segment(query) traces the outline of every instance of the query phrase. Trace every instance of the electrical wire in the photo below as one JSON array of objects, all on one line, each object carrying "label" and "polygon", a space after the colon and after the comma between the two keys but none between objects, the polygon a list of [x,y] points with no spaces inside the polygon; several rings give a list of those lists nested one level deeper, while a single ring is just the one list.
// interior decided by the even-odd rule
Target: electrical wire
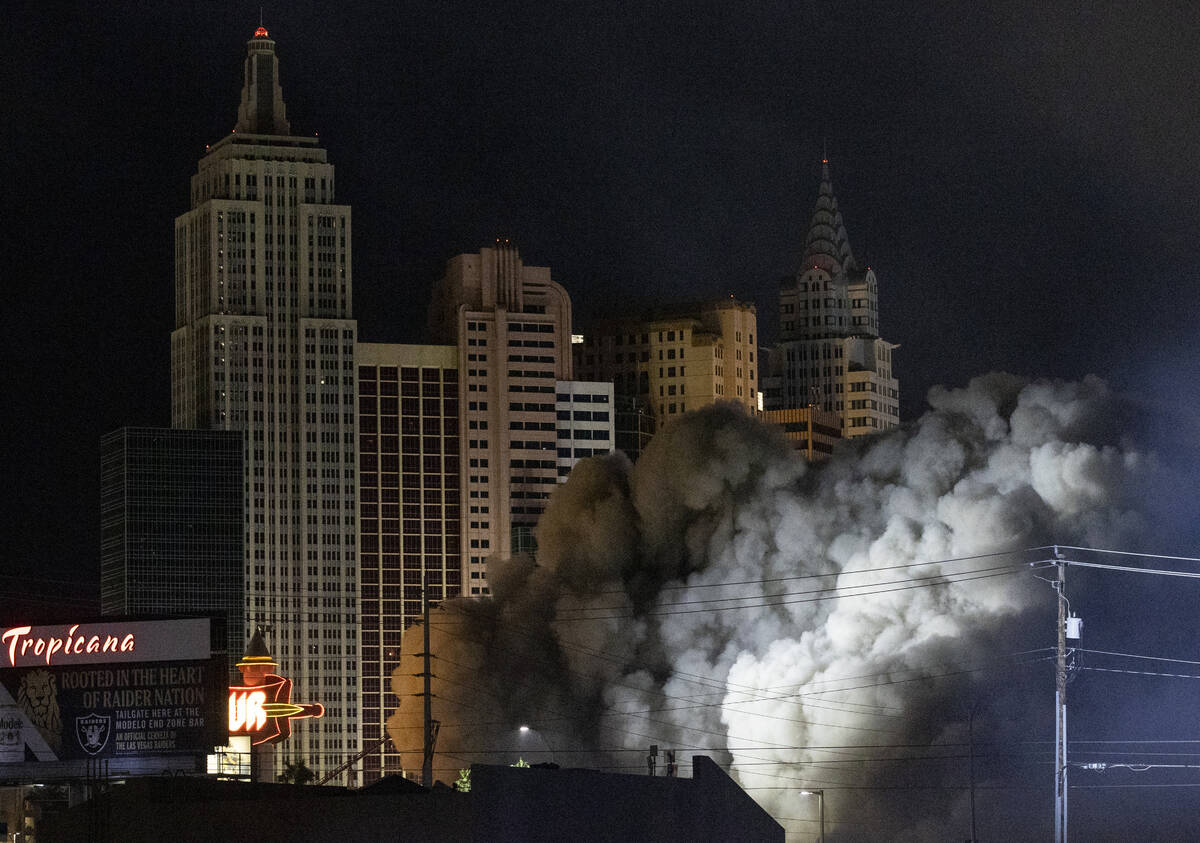
[{"label": "electrical wire", "polygon": [[1086,547],[1062,545],[1053,545],[1059,549],[1082,551],[1097,553],[1173,561],[1200,562],[1200,557],[1177,556],[1149,553],[1134,552]]},{"label": "electrical wire", "polygon": [[[794,693],[781,695],[775,699],[783,699],[787,697],[798,696],[806,697],[895,684],[939,678],[976,672],[988,669],[990,667],[975,667],[964,670],[950,671],[939,674],[930,674],[926,673],[905,679],[889,679],[885,681],[865,684],[843,688],[820,689],[802,694]],[[724,704],[724,700],[712,703],[704,703],[686,706],[680,706],[651,709],[640,712],[619,712],[625,714],[636,715],[691,708],[712,707]],[[1041,648],[1012,654],[1004,659],[993,660],[993,664],[998,661],[1006,661],[1008,658],[1043,652],[1051,648]],[[478,639],[473,638],[449,631],[444,632],[451,637],[478,643]],[[1015,667],[1047,660],[1054,657],[1048,656],[1043,658],[1031,659],[1016,663]],[[590,655],[594,655],[621,664],[618,660],[582,648]],[[588,679],[597,678],[587,674],[567,669],[569,673],[574,673]],[[638,688],[620,683],[615,684],[643,693],[646,689]],[[877,675],[882,676],[892,676],[896,671],[877,674],[862,675],[866,678]],[[858,677],[846,677],[841,679],[824,680],[828,682],[843,681]],[[471,670],[469,666],[450,662],[465,670]],[[704,677],[705,683],[713,683],[712,677]],[[740,699],[732,704],[742,704],[750,701]],[[761,697],[757,701],[768,701],[773,698]],[[533,633],[516,626],[519,632]],[[922,670],[926,668],[908,668],[907,671]],[[669,699],[679,699],[672,695],[662,695]],[[848,713],[861,713],[842,709]],[[564,669],[560,666],[555,665],[555,669]],[[724,693],[728,693],[728,688],[724,688]],[[811,725],[830,725],[814,723]],[[772,715],[762,715],[769,717],[777,717]],[[756,714],[753,712],[743,712],[749,714]]]},{"label": "electrical wire", "polygon": [[1062,560],[1062,564],[1073,567],[1091,568],[1135,573],[1150,574],[1187,578],[1195,578],[1200,579],[1200,572],[1193,572],[1175,571],[1163,569],[1140,568],[1129,566],[1124,566],[1099,563],[1066,560]]},{"label": "electrical wire", "polygon": [[[739,585],[756,585],[835,576],[905,569],[915,567],[936,565],[1013,555],[1048,549],[1048,547],[1030,548],[1014,551],[1002,551],[943,559],[908,563],[904,564],[871,568],[846,570],[825,573],[805,574],[783,577],[709,583],[684,583],[677,585],[662,585],[658,591],[685,590],[700,588],[715,588]],[[618,594],[627,594],[623,588],[593,592],[597,595]]]},{"label": "electrical wire", "polygon": [[1095,650],[1083,648],[1075,648],[1080,652],[1084,652],[1096,654],[1157,661],[1185,664],[1200,665],[1200,660],[1192,660],[1153,656],[1107,651]]},{"label": "electrical wire", "polygon": [[1107,668],[1086,666],[1077,666],[1075,669],[1081,670],[1138,675],[1144,675],[1174,678],[1200,679],[1200,675],[1180,674],[1160,672],[1128,670],[1124,669]]},{"label": "electrical wire", "polygon": [[[806,696],[860,689],[866,687],[876,687],[883,685],[898,684],[902,682],[917,681],[943,676],[958,675],[963,673],[976,672],[976,670],[954,671],[931,676],[927,674],[905,679],[894,679],[883,682],[857,686],[853,688],[840,688],[821,690],[802,695],[793,693],[770,697],[759,696],[757,699],[732,701],[728,703],[724,700],[708,703],[697,703],[686,705],[661,707],[628,712],[624,711],[609,712],[604,716],[644,716],[649,714],[690,709],[721,706],[727,709],[732,705],[739,705],[754,702],[763,702],[775,700],[790,702],[789,698],[795,696]],[[747,711],[743,709],[731,709],[742,713],[774,719],[837,728],[847,728],[865,731],[889,732],[890,730],[868,728],[824,723],[763,713]],[[446,630],[445,634],[460,640],[477,642],[479,640]],[[582,676],[586,679],[595,679],[591,675],[571,670],[555,664],[555,669],[562,670]],[[454,662],[443,657],[445,661],[465,670],[471,670],[469,666]],[[614,684],[644,693],[645,689],[618,683]],[[1046,659],[1035,659],[1017,663],[1018,665],[1034,663]],[[862,714],[863,712],[841,709],[844,713],[853,714]],[[669,699],[678,699],[671,695],[661,695]],[[1042,652],[1043,650],[1026,651],[1030,653]]]},{"label": "electrical wire", "polygon": [[1200,787],[1200,782],[1196,783],[1137,783],[1115,784],[1093,785],[1069,785],[1070,790],[1129,788],[1195,788]]},{"label": "electrical wire", "polygon": [[[653,610],[644,613],[645,616],[683,613],[676,611],[657,611],[663,607],[684,606],[700,606],[712,611],[727,609],[748,608],[744,606],[728,606],[708,605],[735,601],[748,600],[757,601],[749,607],[764,607],[808,601],[794,601],[778,599],[788,597],[817,594],[834,594],[856,590],[875,588],[882,585],[911,584],[937,580],[957,581],[950,578],[968,574],[981,574],[989,572],[1024,570],[1023,564],[1010,564],[919,577],[855,585],[841,584],[817,589],[769,594],[759,594],[695,600],[686,600],[656,603]],[[567,610],[578,613],[623,610],[625,606],[594,606]],[[846,597],[859,596],[855,593],[838,595]],[[563,613],[559,613],[555,619],[563,619]]]},{"label": "electrical wire", "polygon": [[[563,623],[604,620],[624,620],[649,617],[657,617],[749,609],[757,609],[816,602],[832,599],[844,599],[892,593],[919,588],[939,587],[972,581],[1014,575],[1024,569],[1024,565],[997,566],[1010,569],[995,573],[986,573],[975,576],[962,576],[958,574],[940,575],[931,578],[941,581],[920,583],[848,594],[840,593],[844,587],[813,590],[806,593],[822,595],[800,599],[772,600],[754,596],[759,602],[733,606],[692,609],[673,609],[666,611],[648,611],[635,614],[632,609],[615,614],[571,617],[556,616],[555,622]],[[594,611],[610,611],[609,607],[600,607]],[[852,586],[849,588],[869,588],[872,586]],[[908,582],[912,580],[900,580],[889,584]],[[576,611],[589,611],[582,609]]]}]

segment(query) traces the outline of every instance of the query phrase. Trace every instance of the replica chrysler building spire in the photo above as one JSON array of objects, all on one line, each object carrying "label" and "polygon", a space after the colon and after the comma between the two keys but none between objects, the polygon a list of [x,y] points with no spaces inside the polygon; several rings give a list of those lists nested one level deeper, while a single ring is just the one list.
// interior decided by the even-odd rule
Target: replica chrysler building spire
[{"label": "replica chrysler building spire", "polygon": [[857,266],[852,253],[844,224],[833,189],[828,160],[822,160],[822,178],[817,201],[805,240],[805,248],[801,266],[817,265],[834,274],[857,272]]},{"label": "replica chrysler building spire", "polygon": [[841,415],[842,434],[849,439],[897,426],[899,385],[893,370],[893,352],[898,346],[879,338],[878,283],[872,267],[860,267],[851,250],[844,222],[833,190],[828,159],[823,159],[818,195],[804,243],[800,269],[780,283],[780,345],[772,352],[770,383],[764,383],[764,402],[767,410],[813,407]]}]

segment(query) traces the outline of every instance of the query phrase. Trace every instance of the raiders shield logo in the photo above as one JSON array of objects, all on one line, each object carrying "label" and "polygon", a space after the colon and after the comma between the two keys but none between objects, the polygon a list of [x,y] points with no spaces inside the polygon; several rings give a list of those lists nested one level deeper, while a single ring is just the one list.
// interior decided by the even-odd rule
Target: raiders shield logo
[{"label": "raiders shield logo", "polygon": [[111,717],[94,713],[76,718],[76,735],[80,745],[89,755],[96,755],[104,749],[109,739]]}]

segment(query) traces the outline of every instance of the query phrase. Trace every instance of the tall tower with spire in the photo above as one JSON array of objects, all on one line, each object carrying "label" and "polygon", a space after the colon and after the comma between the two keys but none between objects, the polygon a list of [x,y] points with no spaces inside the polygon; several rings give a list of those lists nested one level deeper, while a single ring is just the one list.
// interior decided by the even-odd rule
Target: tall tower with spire
[{"label": "tall tower with spire", "polygon": [[244,450],[244,630],[262,626],[279,661],[279,673],[293,680],[298,696],[325,704],[326,718],[302,724],[281,751],[281,757],[303,761],[319,775],[357,753],[361,739],[357,616],[357,454],[355,384],[356,324],[352,317],[351,208],[336,202],[334,169],[316,138],[293,135],[286,115],[274,42],[261,25],[247,44],[243,86],[235,129],[206,150],[191,181],[190,209],[175,220],[175,328],[171,336],[172,426],[241,431]]},{"label": "tall tower with spire", "polygon": [[893,352],[898,346],[879,337],[878,281],[870,266],[860,266],[853,253],[834,191],[828,159],[823,159],[819,193],[804,242],[803,256],[797,272],[781,282],[779,296],[780,342],[772,355],[772,378],[764,383],[766,409],[815,407],[841,415],[843,437],[854,438],[898,425],[899,386],[893,371]]}]

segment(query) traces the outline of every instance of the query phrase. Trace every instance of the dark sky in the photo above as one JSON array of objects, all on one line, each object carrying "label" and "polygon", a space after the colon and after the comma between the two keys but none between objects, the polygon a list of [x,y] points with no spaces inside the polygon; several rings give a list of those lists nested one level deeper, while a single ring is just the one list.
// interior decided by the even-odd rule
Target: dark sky
[{"label": "dark sky", "polygon": [[[761,337],[774,337],[776,281],[796,267],[815,198],[823,145],[828,151],[852,246],[880,276],[883,335],[901,345],[897,360],[905,419],[920,413],[930,384],[959,384],[990,369],[1073,379],[1089,372],[1173,405],[1199,396],[1200,361],[1193,347],[1200,197],[1200,69],[1190,58],[1200,13],[1192,3],[1115,4],[1070,10],[1068,4],[992,3],[968,11],[941,4],[787,2],[652,4],[291,3],[263,10],[278,49],[289,117],[296,133],[319,131],[338,170],[340,199],[353,205],[356,310],[362,340],[422,342],[427,293],[446,259],[502,235],[514,237],[528,263],[548,265],[572,295],[578,323],[618,302],[731,293],[758,303]],[[124,424],[168,424],[168,339],[173,317],[172,227],[205,144],[225,136],[235,121],[245,42],[258,22],[258,5],[213,2],[201,4],[18,4],[4,29],[5,359],[10,373],[5,568],[18,573],[52,567],[93,582],[98,556],[97,443],[101,434]]]}]

